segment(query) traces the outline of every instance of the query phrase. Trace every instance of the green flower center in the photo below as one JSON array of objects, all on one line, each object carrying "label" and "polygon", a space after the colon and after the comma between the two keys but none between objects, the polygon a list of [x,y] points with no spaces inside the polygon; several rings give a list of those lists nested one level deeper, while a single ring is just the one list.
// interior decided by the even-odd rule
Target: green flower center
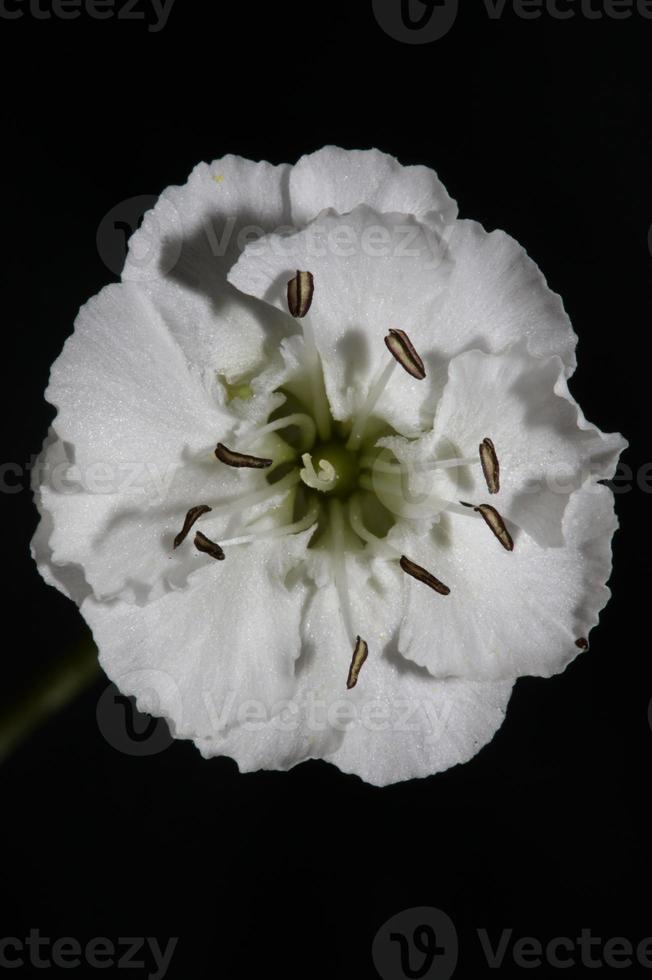
[{"label": "green flower center", "polygon": [[326,464],[326,468],[331,467],[334,474],[332,480],[319,491],[345,500],[357,489],[360,470],[360,452],[348,450],[344,442],[338,441],[331,441],[326,443],[316,443],[310,454],[314,463],[321,465]]}]

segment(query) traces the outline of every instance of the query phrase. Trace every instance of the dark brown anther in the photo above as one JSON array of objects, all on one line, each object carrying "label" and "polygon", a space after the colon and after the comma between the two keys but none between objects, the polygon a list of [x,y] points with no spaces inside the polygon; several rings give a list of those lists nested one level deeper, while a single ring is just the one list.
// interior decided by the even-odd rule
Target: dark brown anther
[{"label": "dark brown anther", "polygon": [[211,511],[211,507],[207,505],[199,505],[192,508],[187,512],[182,529],[174,538],[173,547],[175,549],[184,541],[192,527],[199,517],[206,513]]},{"label": "dark brown anther", "polygon": [[404,331],[396,329],[390,329],[389,333],[385,338],[385,343],[390,352],[402,367],[413,377],[419,380],[423,380],[426,376],[425,368],[423,362],[411,342],[408,336]]},{"label": "dark brown anther", "polygon": [[198,551],[207,554],[216,560],[221,561],[225,559],[225,554],[223,550],[219,545],[208,538],[200,532],[196,532],[194,544]]},{"label": "dark brown anther", "polygon": [[483,504],[475,508],[475,509],[483,518],[503,547],[508,551],[513,551],[513,541],[509,533],[501,516],[495,508],[487,504]]},{"label": "dark brown anther", "polygon": [[582,650],[586,650],[590,647],[587,638],[582,637],[575,640],[575,645]]},{"label": "dark brown anther", "polygon": [[222,462],[232,467],[262,469],[271,467],[273,460],[235,452],[231,450],[222,443],[218,443],[215,452],[216,457]]},{"label": "dark brown anther", "polygon": [[356,645],[354,650],[351,664],[347,680],[347,689],[351,689],[356,686],[360,671],[368,655],[368,644],[358,636],[356,640]]},{"label": "dark brown anther", "polygon": [[314,291],[314,278],[311,272],[297,270],[296,276],[287,283],[287,297],[288,307],[291,315],[296,318],[301,318],[305,317],[309,310],[312,302]]},{"label": "dark brown anther", "polygon": [[400,565],[404,572],[426,585],[441,595],[450,595],[450,588],[445,585],[425,569],[410,560],[403,555],[400,560]]},{"label": "dark brown anther", "polygon": [[485,438],[479,447],[479,451],[482,468],[489,492],[492,494],[498,493],[500,488],[500,469],[499,462],[492,439]]}]

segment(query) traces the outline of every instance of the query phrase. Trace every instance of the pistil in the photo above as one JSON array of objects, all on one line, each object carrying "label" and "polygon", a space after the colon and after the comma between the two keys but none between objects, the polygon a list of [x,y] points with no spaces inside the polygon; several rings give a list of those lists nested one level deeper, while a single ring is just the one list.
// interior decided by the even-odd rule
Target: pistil
[{"label": "pistil", "polygon": [[334,489],[337,483],[337,474],[335,469],[331,463],[324,459],[319,459],[318,465],[320,470],[316,471],[310,453],[305,453],[302,457],[303,467],[300,471],[301,480],[309,487],[318,491],[326,493]]}]

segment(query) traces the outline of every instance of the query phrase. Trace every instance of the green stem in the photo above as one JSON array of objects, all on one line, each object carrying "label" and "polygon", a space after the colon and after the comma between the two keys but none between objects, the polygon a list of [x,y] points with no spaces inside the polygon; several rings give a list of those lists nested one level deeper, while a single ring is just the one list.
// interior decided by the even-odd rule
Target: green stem
[{"label": "green stem", "polygon": [[53,716],[66,706],[101,674],[97,658],[97,650],[90,639],[82,642],[41,675],[38,681],[10,706],[0,713],[0,763],[8,758],[16,749]]}]

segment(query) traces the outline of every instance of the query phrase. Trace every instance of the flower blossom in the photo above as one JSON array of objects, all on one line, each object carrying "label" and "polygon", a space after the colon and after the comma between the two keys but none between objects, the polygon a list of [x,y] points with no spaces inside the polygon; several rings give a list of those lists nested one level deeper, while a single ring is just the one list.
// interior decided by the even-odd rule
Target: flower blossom
[{"label": "flower blossom", "polygon": [[600,482],[612,476],[624,441],[587,423],[567,386],[575,367],[576,338],[562,304],[524,249],[506,234],[457,217],[457,208],[432,170],[402,165],[384,153],[326,148],[289,167],[230,157],[196,167],[186,185],[167,189],[132,238],[122,278],[85,304],[52,372],[46,396],[58,411],[42,453],[36,499],[42,518],[32,545],[44,579],[75,600],[93,632],[104,672],[142,710],[165,718],[174,737],[193,740],[205,757],[228,755],[245,771],[287,768],[319,757],[378,786],[435,773],[471,759],[499,729],[516,678],[559,673],[584,648],[607,598],[615,522],[612,492]]}]

